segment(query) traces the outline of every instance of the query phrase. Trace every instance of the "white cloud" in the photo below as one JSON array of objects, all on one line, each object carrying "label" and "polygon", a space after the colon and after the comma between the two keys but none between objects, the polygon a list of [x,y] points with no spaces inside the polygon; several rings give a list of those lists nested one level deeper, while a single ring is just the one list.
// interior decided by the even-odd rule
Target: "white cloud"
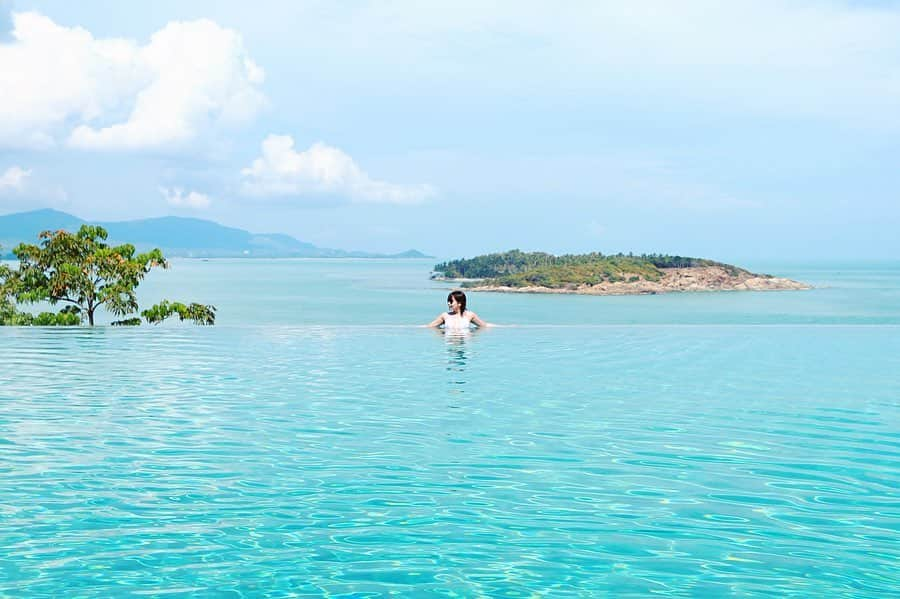
[{"label": "white cloud", "polygon": [[253,161],[251,166],[242,170],[244,193],[254,196],[296,196],[315,194],[342,196],[356,202],[375,203],[408,204],[421,203],[437,194],[432,186],[425,184],[410,185],[396,184],[371,179],[355,162],[351,157],[339,149],[320,143],[315,143],[307,150],[299,152],[294,149],[294,139],[285,135],[270,135],[262,142],[262,156]]},{"label": "white cloud", "polygon": [[23,169],[18,166],[12,166],[5,171],[0,177],[0,193],[9,192],[20,192],[24,190],[27,179],[31,176],[32,171]]},{"label": "white cloud", "polygon": [[32,169],[26,169],[19,166],[11,166],[0,174],[0,204],[5,209],[34,209],[40,207],[68,208],[71,202],[63,186],[34,177]]},{"label": "white cloud", "polygon": [[206,209],[211,205],[212,200],[208,195],[194,191],[186,192],[180,188],[168,188],[160,187],[159,190],[169,205],[176,207],[183,207],[195,209]]},{"label": "white cloud", "polygon": [[98,39],[82,27],[62,27],[40,13],[14,13],[13,42],[0,43],[0,89],[16,91],[0,95],[0,145],[19,147],[49,147],[64,139],[74,147],[96,149],[127,149],[162,148],[191,142],[215,127],[232,125],[250,119],[264,106],[265,100],[258,88],[264,77],[262,70],[249,58],[239,34],[208,20],[172,22],[154,34],[145,46],[124,38]]}]

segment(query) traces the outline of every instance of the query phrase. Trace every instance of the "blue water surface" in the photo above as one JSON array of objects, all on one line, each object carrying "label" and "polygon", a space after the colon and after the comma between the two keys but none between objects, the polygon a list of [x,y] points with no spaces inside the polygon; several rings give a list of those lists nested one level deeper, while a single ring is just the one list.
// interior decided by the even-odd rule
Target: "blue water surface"
[{"label": "blue water surface", "polygon": [[900,586],[900,264],[747,265],[814,283],[814,291],[607,297],[471,294],[470,305],[488,320],[511,325],[456,337],[417,327],[443,309],[448,285],[427,280],[430,262],[326,260],[184,261],[151,276],[141,291],[145,301],[166,297],[215,303],[220,324],[207,328],[170,323],[156,328],[0,328],[0,596],[356,596],[710,596],[885,597]]}]

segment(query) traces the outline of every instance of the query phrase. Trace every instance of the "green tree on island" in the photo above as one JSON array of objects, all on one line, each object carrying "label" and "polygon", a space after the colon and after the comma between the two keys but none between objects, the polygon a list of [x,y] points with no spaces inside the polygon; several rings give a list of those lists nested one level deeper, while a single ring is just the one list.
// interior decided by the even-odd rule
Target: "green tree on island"
[{"label": "green tree on island", "polygon": [[552,288],[575,288],[581,285],[591,286],[607,282],[618,282],[659,281],[664,274],[662,269],[718,267],[734,277],[752,274],[745,270],[731,265],[700,258],[655,254],[627,255],[622,253],[607,255],[598,252],[576,255],[570,254],[559,256],[541,252],[525,252],[516,249],[505,252],[483,255],[468,259],[452,260],[435,265],[433,277],[456,279],[478,279],[478,282],[463,282],[462,287],[477,287],[484,284],[512,287],[542,286]]},{"label": "green tree on island", "polygon": [[[167,262],[159,249],[137,254],[134,245],[124,244],[112,247],[105,243],[107,232],[101,226],[84,225],[74,234],[64,230],[43,232],[39,235],[40,245],[20,243],[13,251],[20,263],[17,270],[0,264],[0,325],[78,325],[85,319],[93,327],[96,310],[101,307],[121,318],[112,325],[138,325],[142,321],[136,315],[139,309],[135,290],[152,268],[168,268]],[[196,303],[186,304],[164,300],[140,313],[148,323],[156,324],[173,315],[203,325],[212,325],[215,321],[215,307]],[[18,311],[15,304],[37,303],[66,304],[58,313],[43,312],[37,316]]]}]

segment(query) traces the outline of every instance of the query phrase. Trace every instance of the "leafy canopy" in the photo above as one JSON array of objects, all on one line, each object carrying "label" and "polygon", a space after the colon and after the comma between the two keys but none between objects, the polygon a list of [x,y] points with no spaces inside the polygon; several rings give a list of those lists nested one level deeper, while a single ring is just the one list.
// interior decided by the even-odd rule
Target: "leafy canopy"
[{"label": "leafy canopy", "polygon": [[[61,302],[68,305],[57,316],[61,324],[79,324],[84,317],[93,326],[96,310],[102,306],[110,313],[123,319],[114,324],[127,325],[139,324],[140,320],[132,315],[139,310],[136,289],[152,268],[168,268],[168,264],[159,248],[138,254],[132,244],[112,246],[106,243],[107,231],[99,226],[83,224],[75,234],[64,230],[41,232],[39,245],[21,243],[12,251],[20,263],[17,271],[6,267],[0,273],[0,324],[39,324],[35,322],[20,322],[28,318],[15,311],[11,299],[23,304],[47,301],[53,305]],[[192,303],[188,307],[178,302],[163,302],[141,313],[148,322],[157,323],[172,315],[201,324],[214,324],[216,307]],[[2,310],[10,305],[12,310],[5,320],[2,316]]]}]

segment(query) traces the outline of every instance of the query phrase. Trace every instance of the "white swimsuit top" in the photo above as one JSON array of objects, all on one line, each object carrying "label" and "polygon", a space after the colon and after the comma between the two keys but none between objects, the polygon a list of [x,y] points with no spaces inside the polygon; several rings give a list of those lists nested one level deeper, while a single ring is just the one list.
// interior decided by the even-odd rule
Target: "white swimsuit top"
[{"label": "white swimsuit top", "polygon": [[462,315],[448,312],[444,314],[444,326],[445,330],[467,330],[470,328],[471,318],[471,313],[466,312]]}]

